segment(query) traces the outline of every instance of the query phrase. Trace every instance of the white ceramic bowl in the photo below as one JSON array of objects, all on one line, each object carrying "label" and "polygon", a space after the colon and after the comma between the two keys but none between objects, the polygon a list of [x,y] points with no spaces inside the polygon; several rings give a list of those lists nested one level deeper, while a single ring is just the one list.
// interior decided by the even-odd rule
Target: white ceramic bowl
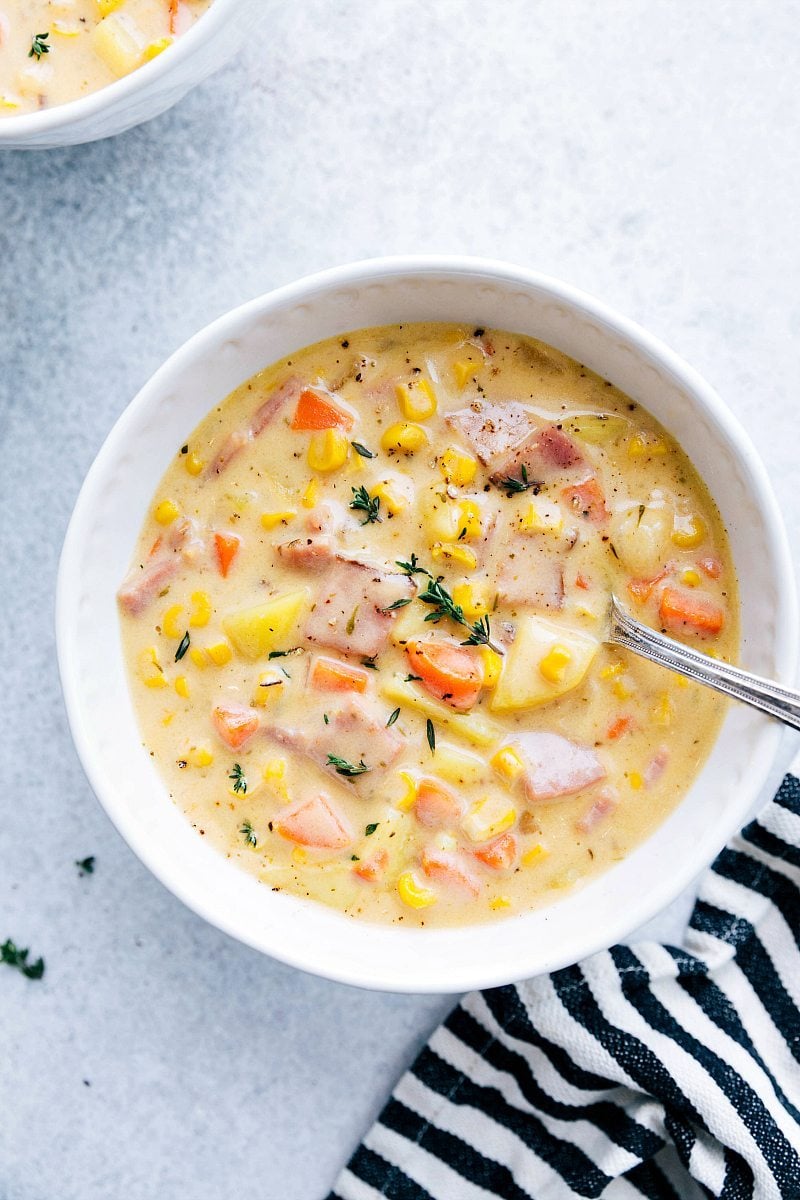
[{"label": "white ceramic bowl", "polygon": [[748,440],[721,400],[696,373],[650,334],[573,288],[525,270],[482,259],[379,259],[327,271],[254,300],[213,323],[176,352],[146,385],[117,422],[87,476],[67,533],[58,580],[57,631],[60,670],[73,736],[92,786],[122,835],[161,881],[201,916],[253,947],[311,972],[364,987],[416,992],[456,991],[506,983],[569,964],[622,938],[672,900],[713,857],[746,817],[776,754],[780,727],[742,706],[731,706],[709,761],[678,808],[648,841],[608,873],[543,910],[486,925],[450,930],[422,931],[361,923],[317,904],[268,890],[209,847],[178,811],[141,743],[122,658],[115,594],[157,483],[181,443],[210,408],[262,367],[312,342],[359,327],[404,321],[448,320],[532,334],[575,357],[643,403],[685,447],[721,507],[739,573],[743,624],[742,665],[790,683],[796,656],[796,604],[793,574],[780,516],[763,467]]},{"label": "white ceramic bowl", "polygon": [[0,148],[43,149],[89,142],[115,135],[159,115],[181,99],[186,92],[226,63],[241,47],[257,21],[263,16],[264,0],[215,0],[207,12],[163,54],[126,76],[95,92],[67,103],[32,113],[0,118]]}]

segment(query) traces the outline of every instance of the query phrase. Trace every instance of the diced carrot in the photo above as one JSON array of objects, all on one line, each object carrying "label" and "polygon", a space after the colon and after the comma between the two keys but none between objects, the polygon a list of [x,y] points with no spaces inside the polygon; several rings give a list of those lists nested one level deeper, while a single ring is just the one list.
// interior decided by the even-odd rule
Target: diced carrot
[{"label": "diced carrot", "polygon": [[423,686],[431,694],[460,711],[466,711],[473,707],[479,696],[483,682],[483,664],[470,648],[451,641],[431,640],[409,641],[406,645],[406,652],[414,674],[419,676]]},{"label": "diced carrot", "polygon": [[425,826],[436,828],[451,828],[458,824],[464,812],[464,804],[452,790],[435,778],[425,777],[418,781],[414,809],[415,816]]},{"label": "diced carrot", "polygon": [[593,476],[583,482],[564,488],[561,494],[573,510],[587,520],[595,524],[603,524],[610,516],[605,501],[605,495],[597,479]]},{"label": "diced carrot", "polygon": [[169,32],[174,35],[177,31],[177,20],[179,9],[179,0],[170,0],[169,5]]},{"label": "diced carrot", "polygon": [[575,582],[575,586],[583,590],[589,590],[590,587],[590,583],[586,576],[580,573],[576,577]]},{"label": "diced carrot", "polygon": [[352,426],[355,418],[352,412],[336,403],[332,397],[307,388],[301,392],[291,424],[292,430],[320,430],[331,428],[342,427],[349,430]]},{"label": "diced carrot", "polygon": [[699,632],[717,635],[724,627],[725,615],[723,608],[708,597],[673,587],[665,587],[662,593],[659,610],[660,619],[666,627],[675,630],[682,630],[688,627]]},{"label": "diced carrot", "polygon": [[469,869],[468,862],[465,857],[457,852],[442,851],[434,847],[426,847],[421,854],[421,865],[424,872],[428,877],[448,887],[468,892],[475,896],[481,892],[478,881]]},{"label": "diced carrot", "polygon": [[163,540],[162,535],[159,535],[155,540],[150,549],[149,553],[149,557],[153,557],[161,547]]},{"label": "diced carrot", "polygon": [[352,831],[345,816],[334,802],[323,793],[296,802],[279,814],[275,821],[275,827],[280,835],[300,845],[320,849],[342,849],[353,841]]},{"label": "diced carrot", "polygon": [[259,725],[259,716],[255,709],[233,702],[227,702],[214,707],[212,718],[216,730],[222,740],[232,749],[238,749],[257,732]]},{"label": "diced carrot", "polygon": [[661,570],[658,574],[648,578],[634,578],[629,581],[627,586],[630,594],[634,600],[641,604],[646,602],[650,597],[655,586],[665,578],[669,574],[671,567],[668,565]]},{"label": "diced carrot", "polygon": [[310,685],[317,690],[327,692],[353,692],[362,693],[366,692],[369,678],[368,671],[325,656],[316,656],[312,662],[309,677]]},{"label": "diced carrot", "polygon": [[606,733],[607,740],[616,740],[634,728],[635,722],[634,718],[630,715],[625,715],[619,717],[611,723]]},{"label": "diced carrot", "polygon": [[508,832],[503,834],[486,844],[473,851],[474,857],[488,867],[498,870],[508,870],[513,866],[516,860],[518,847],[517,839],[514,834]]},{"label": "diced carrot", "polygon": [[722,572],[722,564],[721,560],[714,556],[707,556],[698,561],[699,568],[710,578],[715,579],[719,578]]},{"label": "diced carrot", "polygon": [[389,861],[388,851],[384,850],[379,850],[369,858],[361,861],[353,867],[353,873],[362,879],[369,882],[374,882],[378,880],[385,871]]},{"label": "diced carrot", "polygon": [[240,539],[237,535],[222,533],[215,533],[214,537],[215,549],[219,570],[223,577],[227,577],[230,568],[240,546]]}]

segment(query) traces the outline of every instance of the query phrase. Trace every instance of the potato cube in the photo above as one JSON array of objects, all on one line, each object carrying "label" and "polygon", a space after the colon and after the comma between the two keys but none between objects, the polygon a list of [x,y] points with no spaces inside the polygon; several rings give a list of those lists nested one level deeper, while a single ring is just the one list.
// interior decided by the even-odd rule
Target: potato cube
[{"label": "potato cube", "polygon": [[[498,712],[519,710],[546,703],[575,688],[581,683],[599,648],[597,639],[584,632],[566,628],[562,625],[537,616],[529,616],[519,621],[516,639],[507,650],[502,674],[490,701],[490,709]],[[553,677],[549,678],[538,667],[556,648],[563,670],[548,673]],[[571,657],[565,662],[564,649]]]}]

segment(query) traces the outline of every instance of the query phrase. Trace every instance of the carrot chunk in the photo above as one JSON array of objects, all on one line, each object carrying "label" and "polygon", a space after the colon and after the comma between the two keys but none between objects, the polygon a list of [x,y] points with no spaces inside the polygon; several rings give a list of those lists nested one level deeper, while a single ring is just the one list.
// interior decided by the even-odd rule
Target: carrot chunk
[{"label": "carrot chunk", "polygon": [[610,514],[606,506],[605,495],[597,479],[593,476],[582,482],[568,487],[562,490],[562,495],[573,510],[585,519],[595,524],[601,524],[610,518]]},{"label": "carrot chunk", "polygon": [[326,656],[316,656],[312,663],[309,678],[310,685],[316,690],[327,692],[351,692],[366,693],[369,677],[367,671]]},{"label": "carrot chunk", "polygon": [[259,716],[255,709],[233,702],[221,704],[215,707],[212,714],[212,719],[216,730],[222,740],[232,749],[238,749],[251,737],[255,734],[259,727]]},{"label": "carrot chunk", "polygon": [[429,693],[460,711],[466,711],[472,708],[478,699],[483,683],[483,664],[470,648],[451,641],[436,641],[432,640],[409,641],[405,647],[413,673],[419,676],[423,686]]},{"label": "carrot chunk", "polygon": [[610,724],[606,733],[607,740],[616,740],[631,730],[635,724],[634,718],[629,715],[624,715],[619,717]]},{"label": "carrot chunk", "polygon": [[223,577],[226,578],[240,545],[240,538],[233,534],[217,533],[214,536],[215,551],[220,572]]},{"label": "carrot chunk", "polygon": [[507,870],[513,867],[517,857],[518,841],[513,833],[504,833],[490,842],[473,851],[474,857],[487,866],[496,870]]},{"label": "carrot chunk", "polygon": [[659,609],[660,618],[664,626],[673,630],[684,630],[688,627],[694,631],[717,635],[724,627],[725,615],[723,608],[707,597],[672,587],[666,587],[662,592]]},{"label": "carrot chunk", "polygon": [[367,882],[376,882],[383,874],[388,866],[389,856],[387,850],[379,850],[372,856],[357,863],[353,868],[353,873]]},{"label": "carrot chunk", "polygon": [[348,409],[341,406],[331,397],[307,388],[301,392],[291,424],[292,430],[321,430],[340,427],[350,430],[354,422],[354,414]]},{"label": "carrot chunk", "polygon": [[464,804],[456,794],[438,780],[430,777],[424,777],[418,781],[414,811],[415,815],[422,825],[433,828],[451,828],[457,825],[464,813]]},{"label": "carrot chunk", "polygon": [[645,603],[650,597],[655,586],[665,578],[669,573],[671,567],[667,566],[654,576],[647,578],[641,577],[632,579],[627,583],[628,590],[633,599],[640,603]]},{"label": "carrot chunk", "polygon": [[703,572],[709,577],[713,579],[719,578],[722,572],[723,565],[720,559],[714,556],[706,556],[698,561],[698,565]]}]

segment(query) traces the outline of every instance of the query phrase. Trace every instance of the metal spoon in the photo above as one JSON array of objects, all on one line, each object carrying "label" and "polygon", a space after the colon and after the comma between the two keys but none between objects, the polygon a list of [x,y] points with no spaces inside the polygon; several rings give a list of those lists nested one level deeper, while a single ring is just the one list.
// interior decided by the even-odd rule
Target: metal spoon
[{"label": "metal spoon", "polygon": [[612,594],[610,613],[610,630],[605,640],[609,643],[622,646],[644,657],[768,714],[796,730],[800,730],[800,691],[786,688],[736,667],[714,659],[640,623],[625,612],[616,597]]}]

